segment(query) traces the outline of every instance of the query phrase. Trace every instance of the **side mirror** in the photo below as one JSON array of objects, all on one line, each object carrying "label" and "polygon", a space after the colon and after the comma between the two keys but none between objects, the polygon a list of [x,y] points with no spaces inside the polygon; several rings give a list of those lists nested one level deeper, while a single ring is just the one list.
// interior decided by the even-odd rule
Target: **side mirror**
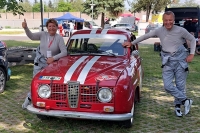
[{"label": "side mirror", "polygon": [[131,55],[134,56],[138,56],[139,55],[139,51],[137,50],[133,50],[135,51],[132,51]]}]

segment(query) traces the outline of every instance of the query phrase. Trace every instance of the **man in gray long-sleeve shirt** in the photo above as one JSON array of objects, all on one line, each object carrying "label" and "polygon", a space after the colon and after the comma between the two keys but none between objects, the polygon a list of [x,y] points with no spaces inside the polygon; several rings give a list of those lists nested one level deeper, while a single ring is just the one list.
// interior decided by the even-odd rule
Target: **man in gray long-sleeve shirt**
[{"label": "man in gray long-sleeve shirt", "polygon": [[[174,25],[175,16],[173,12],[169,11],[168,11],[163,14],[163,27],[161,27],[142,36],[138,38],[131,43],[130,42],[126,42],[122,45],[128,47],[129,47],[133,44],[137,44],[139,42],[154,36],[156,36],[160,38],[162,49],[161,53],[162,65],[162,74],[164,86],[165,90],[171,94],[174,98],[175,109],[175,113],[178,117],[182,117],[181,107],[179,106],[184,105],[184,110],[185,115],[188,114],[193,101],[192,100],[187,98],[185,89],[188,70],[188,62],[191,62],[194,56],[196,45],[196,41],[194,37],[188,31],[181,27]],[[186,40],[190,41],[191,45],[190,53],[188,53],[187,49],[182,45],[185,43],[185,39]],[[175,79],[175,83],[173,83],[174,78]]]}]

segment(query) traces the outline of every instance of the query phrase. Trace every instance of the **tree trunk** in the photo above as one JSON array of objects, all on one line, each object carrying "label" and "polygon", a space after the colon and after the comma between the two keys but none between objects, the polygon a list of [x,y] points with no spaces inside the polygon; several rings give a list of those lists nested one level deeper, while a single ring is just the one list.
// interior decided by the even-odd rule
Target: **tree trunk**
[{"label": "tree trunk", "polygon": [[146,16],[146,22],[148,22],[151,10],[151,5],[147,5]]},{"label": "tree trunk", "polygon": [[105,13],[102,12],[101,19],[101,26],[103,30],[104,27],[104,23]]}]

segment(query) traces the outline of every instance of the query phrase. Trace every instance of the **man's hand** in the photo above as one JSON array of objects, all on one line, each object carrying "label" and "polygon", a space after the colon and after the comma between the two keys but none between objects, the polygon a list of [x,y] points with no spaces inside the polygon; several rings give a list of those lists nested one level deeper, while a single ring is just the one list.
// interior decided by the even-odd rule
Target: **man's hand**
[{"label": "man's hand", "polygon": [[53,57],[49,57],[48,59],[47,57],[47,64],[52,64],[50,63],[54,62],[54,58]]},{"label": "man's hand", "polygon": [[132,46],[131,42],[125,42],[121,45],[123,45],[123,47],[131,47]]},{"label": "man's hand", "polygon": [[28,27],[27,26],[26,19],[24,19],[23,23],[22,21],[22,26],[24,29]]},{"label": "man's hand", "polygon": [[194,58],[194,54],[190,54],[186,59],[186,62],[189,62],[187,63],[192,62],[193,58]]}]

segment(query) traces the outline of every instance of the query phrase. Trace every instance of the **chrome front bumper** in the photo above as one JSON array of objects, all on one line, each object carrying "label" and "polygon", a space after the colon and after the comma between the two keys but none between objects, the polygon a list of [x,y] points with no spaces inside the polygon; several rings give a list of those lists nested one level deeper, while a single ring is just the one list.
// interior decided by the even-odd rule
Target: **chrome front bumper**
[{"label": "chrome front bumper", "polygon": [[38,109],[32,106],[33,105],[28,105],[27,108],[28,111],[35,114],[50,116],[54,117],[58,117],[75,118],[83,119],[98,120],[104,120],[117,121],[121,121],[128,120],[132,118],[132,114],[131,113],[121,114],[100,114],[94,113],[80,112],[70,111],[66,111],[50,110],[48,111],[44,109]]}]

